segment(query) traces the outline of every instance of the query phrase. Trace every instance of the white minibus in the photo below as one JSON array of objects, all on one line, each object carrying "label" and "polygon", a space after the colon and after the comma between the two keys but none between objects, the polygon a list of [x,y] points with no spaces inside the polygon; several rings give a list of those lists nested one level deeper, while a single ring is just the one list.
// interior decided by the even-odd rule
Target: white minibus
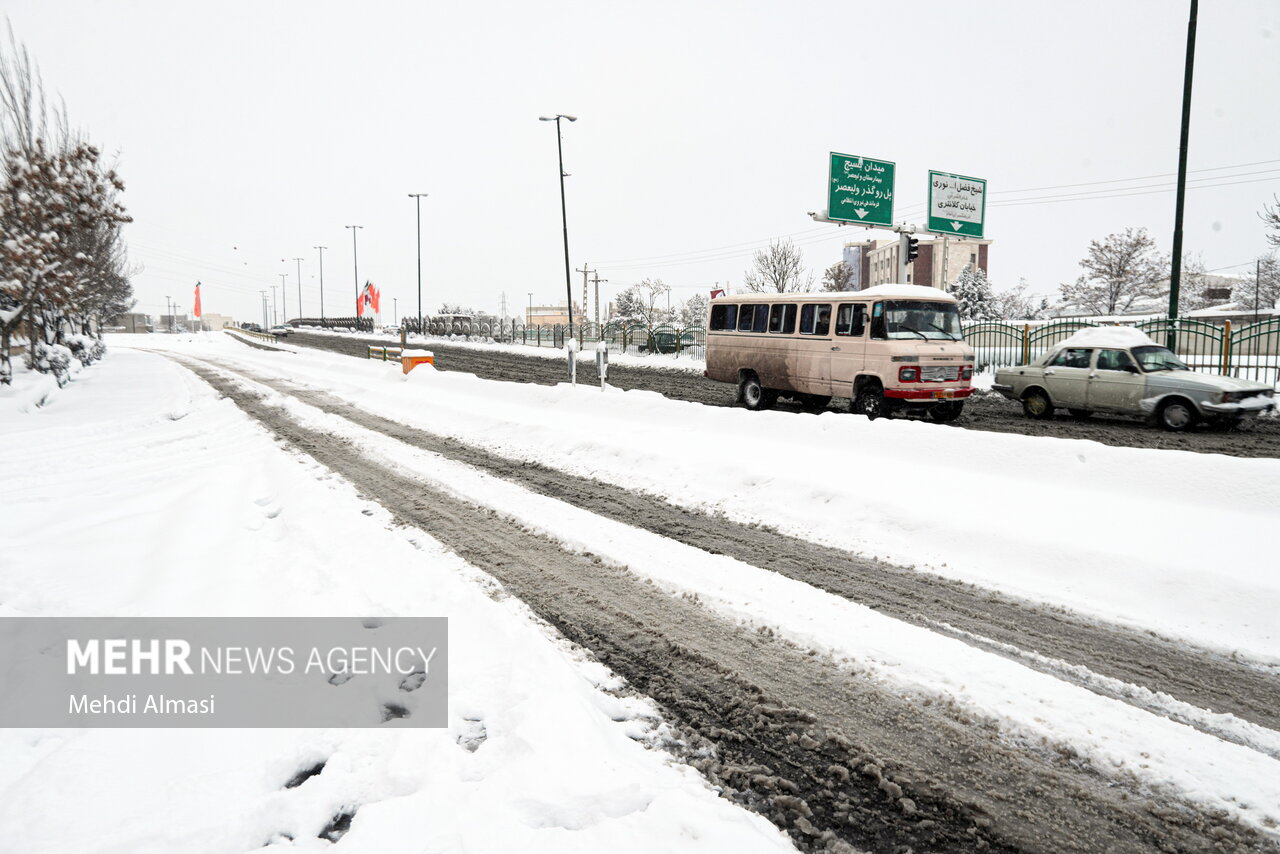
[{"label": "white minibus", "polygon": [[738,402],[752,410],[770,408],[779,396],[791,397],[813,412],[823,410],[833,397],[850,398],[852,411],[874,418],[915,411],[937,421],[951,421],[961,413],[965,399],[970,395],[975,351],[964,343],[956,299],[941,290],[925,286],[893,284],[846,292],[724,295],[710,301],[706,345],[706,377],[738,385]]}]

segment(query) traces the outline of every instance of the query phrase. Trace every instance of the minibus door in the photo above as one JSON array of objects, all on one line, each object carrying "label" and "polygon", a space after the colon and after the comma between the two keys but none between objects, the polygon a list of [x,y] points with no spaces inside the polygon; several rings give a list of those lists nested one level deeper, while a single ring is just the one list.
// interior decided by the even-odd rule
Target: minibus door
[{"label": "minibus door", "polygon": [[838,306],[834,331],[835,335],[830,344],[830,376],[833,393],[839,397],[850,392],[854,379],[864,366],[866,347],[866,305],[861,303],[843,303]]}]

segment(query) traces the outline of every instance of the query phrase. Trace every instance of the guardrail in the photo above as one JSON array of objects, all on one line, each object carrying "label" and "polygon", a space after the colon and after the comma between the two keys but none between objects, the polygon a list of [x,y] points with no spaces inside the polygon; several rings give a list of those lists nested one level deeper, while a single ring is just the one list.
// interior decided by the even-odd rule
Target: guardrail
[{"label": "guardrail", "polygon": [[394,361],[398,362],[401,360],[402,348],[398,347],[372,346],[367,346],[367,358],[372,360],[377,359],[384,361]]},{"label": "guardrail", "polygon": [[268,333],[261,333],[239,328],[226,327],[222,330],[229,334],[234,334],[257,339],[270,343],[278,343],[278,337]]}]

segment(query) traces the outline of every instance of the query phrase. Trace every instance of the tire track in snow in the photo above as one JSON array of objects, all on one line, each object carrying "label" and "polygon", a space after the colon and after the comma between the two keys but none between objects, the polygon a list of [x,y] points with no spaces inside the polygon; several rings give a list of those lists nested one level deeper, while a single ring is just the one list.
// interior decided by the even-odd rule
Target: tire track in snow
[{"label": "tire track in snow", "polygon": [[692,755],[688,760],[729,796],[769,817],[805,850],[937,851],[968,850],[1060,852],[1252,850],[1264,842],[1254,831],[1147,789],[1135,778],[1102,777],[1068,753],[1056,754],[1052,745],[1008,744],[999,727],[945,701],[893,693],[832,661],[762,632],[726,623],[693,601],[663,594],[625,569],[570,550],[521,524],[370,460],[351,441],[304,426],[233,379],[183,358],[185,364],[288,445],[338,473],[401,520],[423,530],[501,582],[546,621],[658,703],[672,721],[715,745],[714,755]]},{"label": "tire track in snow", "polygon": [[[866,558],[759,527],[750,526],[670,504],[660,497],[573,475],[535,463],[511,460],[480,448],[370,413],[324,392],[218,364],[218,369],[232,372],[364,427],[612,519],[714,554],[724,554],[751,565],[771,570],[911,623],[935,629],[942,625],[954,636],[1080,686],[1274,756],[1280,735],[1249,732],[1251,726],[1280,732],[1280,680],[1276,673],[1218,653],[1119,625],[1107,623],[952,580]],[[1158,698],[1162,693],[1182,704],[1176,716]],[[1116,690],[1123,685],[1135,686],[1133,691]],[[1108,686],[1094,675],[1118,684]]]}]

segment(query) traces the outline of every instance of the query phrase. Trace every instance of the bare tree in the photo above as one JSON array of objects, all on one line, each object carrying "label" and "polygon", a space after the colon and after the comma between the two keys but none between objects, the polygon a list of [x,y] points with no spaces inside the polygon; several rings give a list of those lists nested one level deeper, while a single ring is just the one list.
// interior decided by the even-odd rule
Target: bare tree
[{"label": "bare tree", "polygon": [[1274,246],[1280,246],[1280,196],[1273,196],[1276,205],[1272,206],[1263,205],[1263,210],[1259,215],[1267,229],[1273,232],[1265,235],[1268,242]]},{"label": "bare tree", "polygon": [[821,290],[831,292],[848,291],[853,289],[854,279],[856,272],[854,268],[842,260],[832,265],[825,270],[822,277],[823,285]]},{"label": "bare tree", "polygon": [[744,284],[748,291],[759,293],[811,291],[813,284],[813,276],[807,273],[800,253],[790,241],[771,242],[768,249],[759,251],[754,256],[752,269],[744,274]]},{"label": "bare tree", "polygon": [[1127,311],[1142,300],[1160,297],[1167,285],[1168,258],[1157,251],[1155,243],[1148,235],[1145,228],[1127,228],[1124,232],[1110,235],[1102,241],[1091,241],[1087,256],[1079,263],[1085,272],[1075,282],[1060,285],[1064,300],[1091,314],[1112,315]]}]

